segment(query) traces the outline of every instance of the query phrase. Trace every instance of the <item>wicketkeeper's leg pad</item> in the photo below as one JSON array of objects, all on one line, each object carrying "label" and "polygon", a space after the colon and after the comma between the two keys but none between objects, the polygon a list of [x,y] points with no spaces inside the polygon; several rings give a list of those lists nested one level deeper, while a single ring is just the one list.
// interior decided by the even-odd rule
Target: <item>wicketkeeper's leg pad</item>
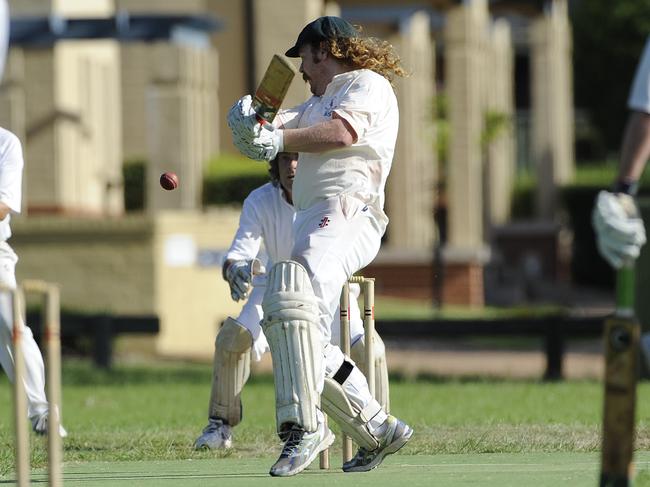
[{"label": "wicketkeeper's leg pad", "polygon": [[317,431],[317,421],[316,410],[319,404],[318,384],[324,372],[323,365],[323,354],[320,330],[318,324],[318,307],[309,276],[304,267],[295,261],[280,261],[268,273],[266,290],[262,304],[264,315],[262,326],[272,354],[276,394],[276,414],[278,433],[284,423],[292,423],[301,426],[308,432]]},{"label": "wicketkeeper's leg pad", "polygon": [[[375,367],[375,382],[374,387],[375,397],[385,411],[389,411],[390,400],[389,391],[389,383],[388,370],[384,342],[375,330],[373,342],[373,348]],[[367,370],[365,364],[365,337],[363,336],[353,344],[350,351],[351,359],[358,365]]]},{"label": "wicketkeeper's leg pad", "polygon": [[252,337],[250,331],[235,319],[228,316],[216,337],[213,367],[213,379],[209,409],[209,416],[221,418],[233,427],[240,422],[242,417],[241,392],[250,374],[250,352],[252,344]]}]

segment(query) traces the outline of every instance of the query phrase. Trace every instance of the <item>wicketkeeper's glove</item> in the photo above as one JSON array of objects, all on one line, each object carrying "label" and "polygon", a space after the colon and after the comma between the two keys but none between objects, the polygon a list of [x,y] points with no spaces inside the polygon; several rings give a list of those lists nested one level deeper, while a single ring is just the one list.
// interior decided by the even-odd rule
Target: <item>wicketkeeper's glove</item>
[{"label": "wicketkeeper's glove", "polygon": [[598,195],[592,214],[592,222],[597,238],[597,246],[602,256],[616,269],[621,268],[625,263],[635,260],[639,256],[641,247],[646,243],[646,236],[644,224],[641,218],[633,196],[622,193],[615,193],[607,191],[601,191]]},{"label": "wicketkeeper's glove", "polygon": [[247,298],[251,289],[251,284],[253,275],[261,274],[265,272],[264,267],[258,259],[253,259],[249,260],[240,260],[232,262],[224,268],[223,277],[229,284],[232,299],[236,302]]}]

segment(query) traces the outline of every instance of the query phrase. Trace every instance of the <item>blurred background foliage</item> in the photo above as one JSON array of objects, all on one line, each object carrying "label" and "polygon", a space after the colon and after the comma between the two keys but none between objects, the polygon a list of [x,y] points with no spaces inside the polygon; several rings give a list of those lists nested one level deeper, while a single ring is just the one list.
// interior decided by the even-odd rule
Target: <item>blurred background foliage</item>
[{"label": "blurred background foliage", "polygon": [[241,204],[251,191],[269,181],[268,168],[268,163],[264,162],[253,161],[243,156],[224,153],[209,161],[203,180],[203,205],[208,206],[224,204]]},{"label": "blurred background foliage", "polygon": [[576,107],[585,110],[594,129],[591,135],[594,150],[593,157],[602,159],[608,155],[619,150],[623,131],[627,115],[627,97],[637,63],[647,37],[650,33],[650,0],[583,0],[574,3],[571,12],[574,46],[574,82]]}]

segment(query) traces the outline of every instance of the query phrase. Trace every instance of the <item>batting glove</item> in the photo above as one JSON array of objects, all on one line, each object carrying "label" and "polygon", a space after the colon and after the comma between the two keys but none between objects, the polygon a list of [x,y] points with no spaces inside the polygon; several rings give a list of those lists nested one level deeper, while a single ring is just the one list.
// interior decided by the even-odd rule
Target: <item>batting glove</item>
[{"label": "batting glove", "polygon": [[261,263],[258,259],[253,259],[249,260],[240,260],[232,262],[224,270],[224,278],[229,284],[231,294],[231,298],[235,301],[243,300],[247,298],[251,289],[251,284],[253,275],[262,274],[265,270]]},{"label": "batting glove", "polygon": [[254,137],[259,133],[259,126],[256,114],[252,107],[252,99],[250,95],[245,95],[232,106],[229,111],[227,117],[227,122],[232,134],[233,141],[240,140],[251,142]]},{"label": "batting glove", "polygon": [[615,269],[619,269],[624,265],[635,260],[639,256],[641,247],[645,244],[646,240],[645,228],[634,199],[631,195],[606,191],[601,191],[598,195],[592,214],[592,222],[597,238],[597,246],[601,254]]},{"label": "batting glove", "polygon": [[255,148],[258,148],[263,160],[269,161],[275,158],[279,152],[282,152],[284,148],[283,134],[283,130],[275,128],[272,124],[264,123],[261,127],[257,136],[253,139],[252,144]]},{"label": "batting glove", "polygon": [[254,142],[247,139],[241,138],[237,138],[237,139],[233,137],[233,143],[242,154],[251,159],[259,161],[266,161],[265,156],[265,148],[261,146],[254,144]]}]

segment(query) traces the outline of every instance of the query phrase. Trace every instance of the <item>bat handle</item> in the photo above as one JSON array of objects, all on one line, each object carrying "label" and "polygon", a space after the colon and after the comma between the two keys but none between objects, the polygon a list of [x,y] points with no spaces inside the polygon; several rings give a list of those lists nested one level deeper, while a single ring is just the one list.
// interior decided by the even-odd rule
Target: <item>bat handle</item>
[{"label": "bat handle", "polygon": [[616,272],[616,306],[617,314],[633,314],[635,303],[635,272],[634,261],[628,262],[620,269]]}]

